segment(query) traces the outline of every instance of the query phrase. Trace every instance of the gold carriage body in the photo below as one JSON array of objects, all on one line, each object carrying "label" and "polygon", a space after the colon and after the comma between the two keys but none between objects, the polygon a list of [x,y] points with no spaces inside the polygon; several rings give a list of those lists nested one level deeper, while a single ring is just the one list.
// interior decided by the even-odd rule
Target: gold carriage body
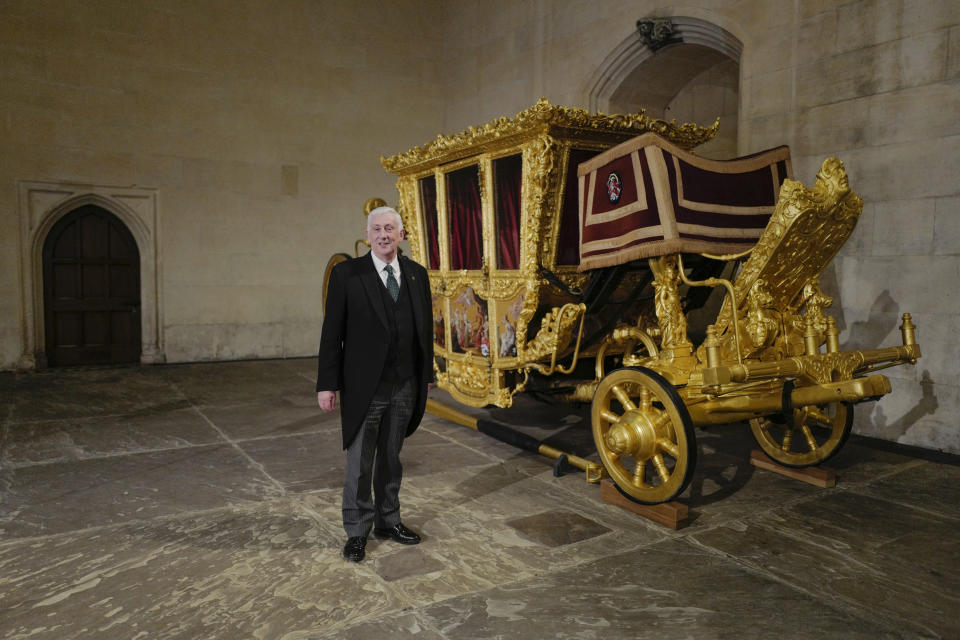
[{"label": "gold carriage body", "polygon": [[384,167],[398,176],[399,206],[414,260],[427,267],[433,292],[437,384],[462,403],[473,406],[511,406],[513,394],[523,389],[530,370],[548,374],[570,371],[559,360],[580,355],[576,346],[585,322],[585,308],[573,296],[588,278],[578,270],[578,220],[576,176],[578,164],[606,149],[642,133],[653,131],[687,150],[716,136],[717,124],[710,128],[651,119],[643,115],[609,116],[556,106],[543,100],[512,118],[503,118],[449,137],[440,136],[429,144],[383,160]]},{"label": "gold carriage body", "polygon": [[[826,159],[811,190],[790,179],[789,151],[784,147],[726,162],[701,159],[688,151],[715,136],[717,128],[652,120],[643,115],[608,116],[539,103],[527,110],[381,161],[398,178],[399,206],[415,260],[428,267],[433,295],[437,384],[463,404],[508,406],[534,372],[546,377],[574,373],[576,365],[593,359],[592,379],[577,383],[568,399],[592,403],[592,433],[604,468],[622,493],[639,502],[660,503],[682,493],[691,479],[696,457],[693,427],[749,420],[758,444],[779,463],[799,467],[820,463],[838,451],[851,429],[854,404],[890,393],[890,381],[875,370],[914,361],[921,356],[909,314],[904,314],[900,347],[840,351],[836,322],[825,311],[833,301],[820,290],[818,278],[849,237],[862,210],[862,201],[850,188],[840,160]],[[704,331],[688,326],[692,299],[715,301]],[[756,189],[744,179],[759,176],[766,195],[755,203],[741,193]],[[707,187],[719,189],[728,204],[710,205]],[[736,221],[724,228],[710,226],[725,216]]]}]

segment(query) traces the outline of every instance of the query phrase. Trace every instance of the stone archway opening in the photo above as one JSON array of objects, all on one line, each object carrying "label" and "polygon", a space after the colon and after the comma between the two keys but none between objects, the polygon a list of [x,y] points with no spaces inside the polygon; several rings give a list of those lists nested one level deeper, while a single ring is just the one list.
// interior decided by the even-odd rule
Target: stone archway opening
[{"label": "stone archway opening", "polygon": [[716,139],[698,148],[697,153],[709,158],[728,159],[738,156],[738,131],[740,91],[740,58],[743,43],[721,27],[700,19],[686,17],[647,18],[638,22],[636,31],[609,54],[592,79],[589,100],[593,109],[615,113],[633,113],[645,109],[649,116],[682,122],[690,121],[709,126],[719,116],[720,130]]}]

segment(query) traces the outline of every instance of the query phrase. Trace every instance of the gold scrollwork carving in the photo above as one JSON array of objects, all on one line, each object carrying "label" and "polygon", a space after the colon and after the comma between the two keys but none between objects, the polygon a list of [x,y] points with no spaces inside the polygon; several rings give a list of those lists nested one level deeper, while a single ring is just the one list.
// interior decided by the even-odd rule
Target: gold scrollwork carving
[{"label": "gold scrollwork carving", "polygon": [[526,135],[533,131],[542,131],[554,127],[586,131],[614,132],[631,136],[650,131],[656,132],[682,147],[688,149],[708,141],[716,136],[719,129],[719,119],[709,128],[690,123],[678,124],[674,121],[667,121],[648,117],[644,111],[634,114],[621,115],[591,114],[588,110],[551,105],[546,99],[542,98],[531,107],[518,113],[514,118],[502,117],[479,126],[473,126],[459,133],[447,136],[441,135],[421,147],[417,146],[406,152],[389,157],[381,157],[381,163],[388,171],[397,173],[422,164],[434,162],[442,157],[465,151],[472,153],[482,152],[491,143],[498,143],[505,137]]},{"label": "gold scrollwork carving", "polygon": [[401,216],[406,237],[410,246],[411,258],[418,263],[426,265],[427,262],[423,247],[423,238],[421,234],[416,198],[416,181],[410,176],[403,176],[398,181],[398,191],[399,197],[398,212]]},{"label": "gold scrollwork carving", "polygon": [[468,361],[459,361],[451,359],[447,363],[447,369],[446,376],[460,391],[473,396],[486,396],[489,380],[489,369],[484,366],[478,366]]},{"label": "gold scrollwork carving", "polygon": [[859,351],[847,351],[843,352],[822,354],[807,357],[799,356],[792,358],[801,368],[803,377],[820,384],[824,384],[838,380],[847,380],[852,379],[854,372],[864,364],[865,360],[864,354]]},{"label": "gold scrollwork carving", "polygon": [[[491,404],[506,408],[512,405],[512,392],[502,387],[501,373],[492,370],[485,364],[467,360],[449,359],[447,363],[445,372],[437,372],[437,381],[441,388],[445,389],[458,401],[469,406],[481,407]],[[493,377],[499,378],[493,381]]]},{"label": "gold scrollwork carving", "polygon": [[493,276],[483,277],[464,271],[439,274],[431,278],[431,290],[436,295],[447,295],[466,287],[471,287],[477,295],[485,300],[498,299],[502,300],[512,298],[527,288],[529,283],[526,279],[514,277]]},{"label": "gold scrollwork carving", "polygon": [[554,358],[569,347],[573,339],[574,330],[586,309],[586,305],[569,303],[559,308],[555,307],[546,314],[542,321],[540,330],[534,338],[524,344],[518,343],[518,359],[525,364],[531,364],[547,358]]},{"label": "gold scrollwork carving", "polygon": [[[806,311],[817,321],[817,328],[822,336],[820,316],[826,297],[817,289],[803,295],[803,290],[815,280],[851,234],[862,210],[863,202],[850,188],[842,162],[835,158],[828,158],[823,163],[813,187],[807,190],[799,181],[785,180],[775,210],[765,230],[734,283],[735,298],[741,301],[737,316],[745,322],[751,311],[751,304],[759,307],[753,318],[753,330],[769,332],[761,342],[765,345],[770,343],[769,328],[773,315],[760,309],[776,309],[783,317],[783,323],[793,341],[805,331],[805,320],[796,316],[797,303],[790,307],[799,296],[806,295],[811,302]],[[728,360],[736,356],[731,329],[729,296],[724,302],[716,324],[717,334],[720,338],[722,359]],[[762,281],[764,302],[750,295],[758,281]]]}]

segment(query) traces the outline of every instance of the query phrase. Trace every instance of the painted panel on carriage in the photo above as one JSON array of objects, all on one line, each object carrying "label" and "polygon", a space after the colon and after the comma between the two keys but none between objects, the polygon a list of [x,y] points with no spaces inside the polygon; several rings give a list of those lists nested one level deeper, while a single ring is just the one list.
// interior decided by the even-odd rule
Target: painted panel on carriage
[{"label": "painted panel on carriage", "polygon": [[444,298],[440,296],[432,295],[433,320],[434,340],[436,345],[442,348],[446,348],[446,336],[444,306]]},{"label": "painted panel on carriage", "polygon": [[483,357],[489,357],[490,349],[488,322],[488,302],[480,298],[471,286],[466,286],[457,293],[451,300],[451,341],[450,347],[454,353],[467,353]]},{"label": "painted panel on carriage", "polygon": [[498,357],[517,357],[516,330],[520,313],[523,307],[524,296],[521,292],[509,300],[497,302],[498,315],[496,320],[498,349]]}]

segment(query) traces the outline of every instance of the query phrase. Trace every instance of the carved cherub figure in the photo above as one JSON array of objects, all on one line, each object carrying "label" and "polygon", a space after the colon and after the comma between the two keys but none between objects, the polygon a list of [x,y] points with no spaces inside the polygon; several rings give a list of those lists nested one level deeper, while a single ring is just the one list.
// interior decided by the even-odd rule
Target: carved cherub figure
[{"label": "carved cherub figure", "polygon": [[753,346],[752,352],[770,345],[777,335],[778,325],[774,310],[770,309],[773,299],[766,289],[766,282],[761,278],[755,281],[747,298],[747,310],[745,328],[746,334]]},{"label": "carved cherub figure", "polygon": [[805,323],[807,318],[811,319],[815,330],[822,335],[827,327],[827,320],[823,310],[832,305],[833,298],[824,294],[820,288],[818,278],[813,277],[805,284],[802,291],[800,303],[804,308],[804,318],[795,317],[794,323],[797,329],[802,332],[805,328]]}]

